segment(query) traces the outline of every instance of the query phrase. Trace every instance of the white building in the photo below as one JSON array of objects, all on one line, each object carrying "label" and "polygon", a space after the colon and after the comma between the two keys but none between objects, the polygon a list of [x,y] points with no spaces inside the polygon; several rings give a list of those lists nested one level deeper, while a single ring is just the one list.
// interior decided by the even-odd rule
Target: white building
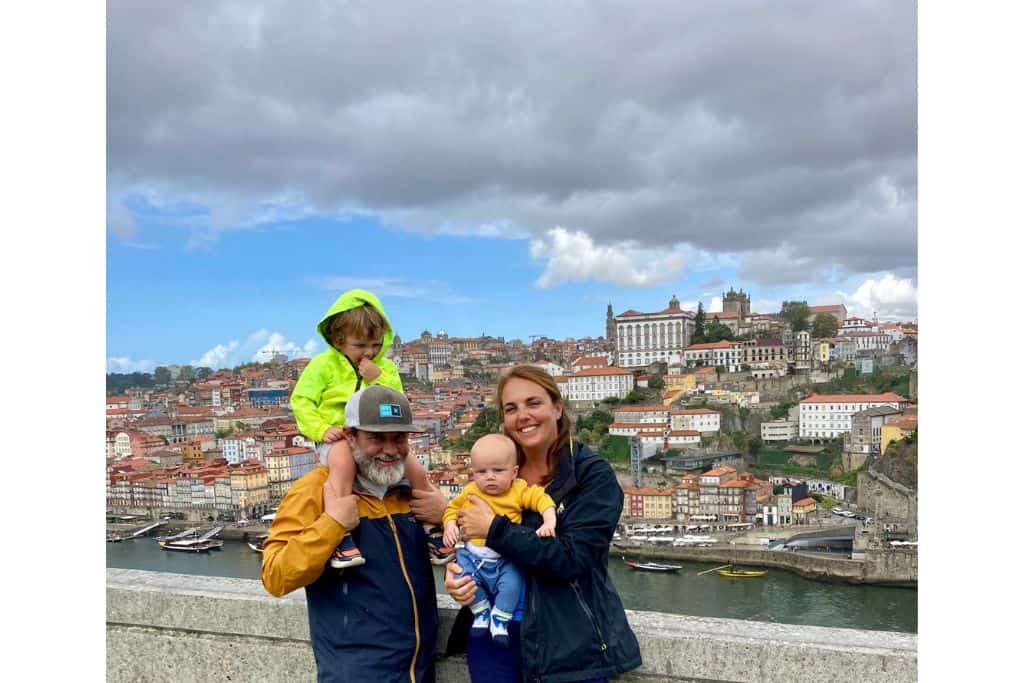
[{"label": "white building", "polygon": [[531,364],[544,370],[553,377],[560,376],[565,374],[565,369],[560,365],[548,360],[541,360],[531,363]]},{"label": "white building", "polygon": [[671,429],[676,430],[694,430],[700,432],[718,432],[720,428],[720,413],[707,408],[698,408],[696,409],[672,409],[670,413]]},{"label": "white building", "polygon": [[659,312],[645,313],[634,310],[628,310],[614,318],[616,329],[616,350],[619,365],[623,367],[644,367],[654,362],[681,363],[683,350],[688,346],[694,331],[694,313],[680,309],[679,300],[673,295],[667,308]]},{"label": "white building", "polygon": [[780,441],[787,441],[795,439],[799,436],[799,421],[782,420],[766,421],[761,423],[761,438],[763,442]]},{"label": "white building", "polygon": [[855,413],[874,407],[889,406],[902,411],[908,403],[906,399],[892,392],[882,394],[812,395],[800,402],[799,421],[799,438],[816,439],[829,439],[839,437],[851,430],[851,416]]},{"label": "white building", "polygon": [[627,405],[623,406],[618,406],[612,411],[615,422],[630,423],[657,424],[665,424],[669,421],[670,410],[667,406],[659,405]]},{"label": "white building", "polygon": [[601,368],[605,368],[609,366],[609,362],[606,356],[583,356],[576,359],[571,362],[571,372],[577,372],[583,370]]},{"label": "white building", "polygon": [[739,372],[744,362],[744,347],[742,343],[723,340],[718,342],[694,344],[687,347],[683,353],[683,361],[687,367],[724,366],[727,372]]},{"label": "white building", "polygon": [[575,373],[557,376],[555,380],[564,399],[568,401],[589,401],[596,402],[608,397],[625,398],[634,387],[634,377],[629,371],[616,367],[586,370]]}]

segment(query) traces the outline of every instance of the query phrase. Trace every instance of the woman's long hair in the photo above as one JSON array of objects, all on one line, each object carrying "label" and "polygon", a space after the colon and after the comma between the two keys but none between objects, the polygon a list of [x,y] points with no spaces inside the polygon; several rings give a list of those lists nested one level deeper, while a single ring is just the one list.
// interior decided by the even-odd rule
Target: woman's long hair
[{"label": "woman's long hair", "polygon": [[[562,416],[556,421],[557,433],[555,441],[548,449],[546,460],[547,470],[543,482],[547,483],[553,477],[559,453],[572,442],[572,421],[568,414],[567,407],[553,378],[548,372],[537,366],[524,364],[511,367],[502,374],[498,382],[495,399],[502,428],[504,423],[504,407],[502,397],[503,390],[508,380],[515,378],[531,382],[538,385],[547,393],[553,404],[560,405],[562,409]],[[521,468],[525,462],[525,453],[520,445],[513,438],[516,448],[518,464]]]}]

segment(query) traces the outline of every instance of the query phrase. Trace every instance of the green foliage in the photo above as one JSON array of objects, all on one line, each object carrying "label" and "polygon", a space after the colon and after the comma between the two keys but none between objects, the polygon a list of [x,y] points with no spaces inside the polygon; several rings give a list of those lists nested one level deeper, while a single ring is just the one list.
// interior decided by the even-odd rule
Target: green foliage
[{"label": "green foliage", "polygon": [[787,464],[791,456],[789,453],[775,448],[763,447],[758,454],[757,461],[758,465],[766,466],[783,465]]},{"label": "green foliage", "polygon": [[165,366],[160,366],[155,369],[153,378],[156,385],[161,386],[165,386],[169,384],[171,380],[170,370]]},{"label": "green foliage", "polygon": [[600,455],[610,462],[617,463],[629,463],[629,442],[627,437],[619,435],[609,435],[602,444],[599,450]]},{"label": "green foliage", "polygon": [[812,337],[818,339],[835,336],[838,330],[839,324],[838,320],[830,314],[824,313],[816,315],[813,321],[811,332]]},{"label": "green foliage", "polygon": [[106,378],[106,389],[107,395],[118,395],[123,394],[128,388],[152,388],[154,385],[153,376],[148,373],[132,372],[134,373],[107,373]]},{"label": "green foliage", "polygon": [[779,420],[787,417],[790,409],[796,405],[796,402],[784,402],[771,406],[769,413],[772,420]]},{"label": "green foliage", "polygon": [[232,434],[233,430],[229,427],[225,428],[219,429],[215,431],[215,438],[219,440],[220,439],[226,438]]},{"label": "green foliage", "polygon": [[711,343],[726,340],[732,340],[734,335],[733,331],[726,325],[719,322],[716,315],[707,327],[704,336],[705,341]]},{"label": "green foliage", "polygon": [[629,391],[629,394],[621,401],[626,404],[639,404],[643,403],[645,399],[641,393],[636,389]]},{"label": "green foliage", "polygon": [[702,343],[706,341],[705,336],[706,332],[705,328],[706,322],[706,316],[701,302],[698,302],[698,308],[695,317],[695,328],[694,333],[691,339],[691,343]]},{"label": "green foliage", "polygon": [[649,381],[649,388],[654,389],[660,390],[664,390],[665,386],[665,383],[662,377],[657,375],[652,377]]},{"label": "green foliage", "polygon": [[479,414],[471,427],[461,436],[449,442],[450,446],[456,450],[465,451],[470,449],[477,439],[486,434],[497,433],[500,425],[497,408],[490,407],[485,409]]},{"label": "green foliage", "polygon": [[810,315],[810,311],[809,307],[805,301],[784,301],[778,316],[783,320],[788,323],[791,329],[794,333],[809,329],[809,325],[808,320]]}]

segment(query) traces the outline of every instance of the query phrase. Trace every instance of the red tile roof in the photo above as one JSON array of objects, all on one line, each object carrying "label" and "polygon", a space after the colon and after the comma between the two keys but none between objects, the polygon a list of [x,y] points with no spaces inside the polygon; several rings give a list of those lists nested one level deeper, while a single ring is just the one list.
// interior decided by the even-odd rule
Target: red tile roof
[{"label": "red tile roof", "polygon": [[698,350],[731,348],[739,346],[740,343],[723,340],[718,342],[708,343],[693,344],[687,347],[683,351]]},{"label": "red tile roof", "polygon": [[809,403],[856,403],[879,402],[906,402],[907,399],[892,392],[887,392],[882,394],[851,394],[829,395],[821,395],[813,394],[799,402],[802,404]]}]

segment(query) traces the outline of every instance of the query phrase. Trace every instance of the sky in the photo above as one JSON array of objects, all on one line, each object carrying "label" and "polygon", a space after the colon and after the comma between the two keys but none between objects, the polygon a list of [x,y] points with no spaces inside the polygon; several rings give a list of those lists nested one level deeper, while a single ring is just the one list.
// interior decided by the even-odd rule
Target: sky
[{"label": "sky", "polygon": [[757,312],[777,312],[784,300],[845,304],[851,314],[887,320],[917,319],[917,22],[914,2],[820,3],[538,2],[448,3],[445,13],[425,2],[371,3],[185,2],[167,4],[112,1],[106,16],[106,366],[112,372],[151,371],[156,365],[187,363],[218,368],[270,357],[270,350],[305,356],[323,349],[314,325],[342,290],[362,286],[380,295],[399,336],[410,339],[425,330],[459,336],[487,334],[509,338],[602,336],[606,309],[660,311],[674,294],[687,309],[721,310],[722,291],[744,289]]}]

